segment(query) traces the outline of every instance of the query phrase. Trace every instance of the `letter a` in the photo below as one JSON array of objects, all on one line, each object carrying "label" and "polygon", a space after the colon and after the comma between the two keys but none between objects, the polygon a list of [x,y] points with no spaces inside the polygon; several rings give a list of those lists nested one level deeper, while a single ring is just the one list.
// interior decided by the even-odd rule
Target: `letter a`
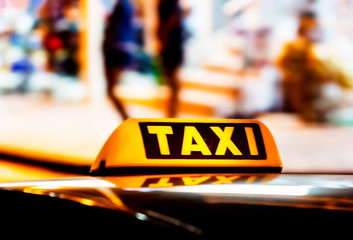
[{"label": "letter a", "polygon": [[[202,137],[198,131],[194,126],[185,126],[182,146],[181,155],[191,155],[191,152],[195,151],[199,151],[200,152],[204,155],[212,155],[212,154],[206,144]],[[194,140],[196,144],[193,144],[193,140]]]}]

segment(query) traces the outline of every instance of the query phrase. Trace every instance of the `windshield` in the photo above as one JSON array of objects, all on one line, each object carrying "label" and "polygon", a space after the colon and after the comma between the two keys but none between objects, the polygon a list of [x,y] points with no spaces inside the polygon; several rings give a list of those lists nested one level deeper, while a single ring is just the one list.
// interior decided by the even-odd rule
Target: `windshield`
[{"label": "windshield", "polygon": [[147,2],[140,0],[103,0],[91,1],[69,0],[50,1],[44,0],[9,0],[0,2],[0,164],[0,181],[83,175],[87,174],[99,151],[112,132],[126,118],[149,118],[256,119],[262,121],[271,131],[276,141],[283,165],[283,173],[353,173],[353,45],[353,2],[349,0],[308,0],[294,1],[248,0],[244,1],[228,0],[152,0]]}]

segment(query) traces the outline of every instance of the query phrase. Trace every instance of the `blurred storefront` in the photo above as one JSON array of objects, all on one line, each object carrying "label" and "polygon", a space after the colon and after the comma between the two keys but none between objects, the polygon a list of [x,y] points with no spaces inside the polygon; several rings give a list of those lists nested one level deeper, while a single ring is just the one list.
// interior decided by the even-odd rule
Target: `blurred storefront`
[{"label": "blurred storefront", "polygon": [[0,38],[0,90],[1,94],[18,93],[31,94],[35,93],[40,94],[46,94],[58,100],[64,99],[75,100],[83,99],[85,92],[84,85],[79,81],[80,69],[79,45],[81,26],[79,1],[46,1],[2,1],[2,6],[0,10],[1,19],[0,24],[1,31]]},{"label": "blurred storefront", "polygon": [[[161,44],[158,39],[156,6],[164,0],[97,0],[91,1],[57,0],[53,1],[41,0],[0,0],[0,153],[30,157],[51,163],[86,167],[91,163],[105,140],[122,119],[107,96],[107,85],[103,47],[106,26],[117,4],[124,2],[131,4],[135,37],[132,66],[125,69],[117,80],[114,89],[114,96],[120,100],[130,117],[166,117],[171,104],[169,99],[173,97],[173,91],[178,90],[177,97],[176,118],[261,118],[271,126],[283,149],[282,160],[290,159],[288,171],[305,170],[304,159],[314,159],[309,171],[315,171],[324,153],[294,156],[285,140],[302,147],[298,135],[296,143],[291,137],[291,131],[314,131],[316,141],[333,132],[332,142],[340,139],[341,148],[350,142],[352,133],[353,113],[353,0],[277,0],[178,0],[178,7],[170,12],[182,11],[182,39],[171,44],[182,49],[182,63],[178,69],[178,83],[174,87],[165,80],[158,50]],[[344,165],[352,161],[351,152],[347,146],[339,158]],[[322,128],[323,135],[315,131]],[[336,171],[344,169],[343,164]],[[176,59],[170,56],[171,61]]]},{"label": "blurred storefront", "polygon": [[[352,33],[352,5],[350,1],[272,1],[265,0],[236,2],[228,0],[186,1],[179,1],[183,12],[184,50],[184,61],[179,72],[179,80],[181,87],[179,98],[179,117],[198,115],[206,117],[252,117],[259,113],[271,111],[287,111],[286,82],[293,81],[306,71],[314,71],[319,80],[312,81],[305,79],[303,85],[312,85],[312,97],[306,97],[304,105],[310,109],[300,111],[298,107],[293,111],[302,113],[308,119],[330,121],[337,123],[352,123],[352,99],[353,73],[351,69]],[[102,48],[104,29],[117,1],[71,1],[67,0],[53,1],[9,1],[2,1],[0,29],[0,93],[45,94],[56,100],[70,100],[77,101],[88,99],[95,101],[104,99],[106,86]],[[135,57],[137,64],[125,71],[116,87],[116,95],[127,105],[145,105],[163,111],[167,108],[170,88],[158,79],[154,64],[153,39],[147,34],[150,23],[148,10],[143,1],[133,0],[135,32],[139,34],[136,38],[140,45]],[[315,18],[316,26],[307,34],[315,38],[305,50],[305,37],[298,35],[301,12],[311,12]],[[298,91],[292,83],[291,90],[292,98],[299,97],[305,88],[298,85]],[[301,59],[300,47],[311,56],[307,64]],[[323,116],[307,116],[304,111]],[[312,65],[309,70],[303,68],[308,64]],[[210,98],[214,101],[203,101]],[[314,78],[309,76],[302,78]]]}]

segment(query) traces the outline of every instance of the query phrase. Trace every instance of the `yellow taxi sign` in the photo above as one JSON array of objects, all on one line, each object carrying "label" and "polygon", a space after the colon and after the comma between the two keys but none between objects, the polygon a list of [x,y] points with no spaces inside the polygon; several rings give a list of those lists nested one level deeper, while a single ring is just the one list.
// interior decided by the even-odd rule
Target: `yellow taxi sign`
[{"label": "yellow taxi sign", "polygon": [[127,119],[111,135],[103,147],[91,168],[91,173],[95,175],[140,174],[186,173],[241,172],[281,172],[282,166],[276,144],[268,128],[258,120],[209,120],[201,119],[197,120],[187,119]]}]

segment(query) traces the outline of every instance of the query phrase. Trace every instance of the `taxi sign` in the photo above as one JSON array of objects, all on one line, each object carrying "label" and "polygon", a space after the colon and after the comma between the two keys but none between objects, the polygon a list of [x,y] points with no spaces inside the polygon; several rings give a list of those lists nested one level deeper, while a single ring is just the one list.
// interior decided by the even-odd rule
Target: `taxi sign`
[{"label": "taxi sign", "polygon": [[184,119],[128,119],[121,124],[111,135],[101,150],[91,168],[91,175],[147,174],[188,173],[213,173],[220,172],[224,173],[245,172],[281,172],[282,166],[277,147],[271,133],[264,124],[256,120],[208,120],[202,119],[198,120]]}]

